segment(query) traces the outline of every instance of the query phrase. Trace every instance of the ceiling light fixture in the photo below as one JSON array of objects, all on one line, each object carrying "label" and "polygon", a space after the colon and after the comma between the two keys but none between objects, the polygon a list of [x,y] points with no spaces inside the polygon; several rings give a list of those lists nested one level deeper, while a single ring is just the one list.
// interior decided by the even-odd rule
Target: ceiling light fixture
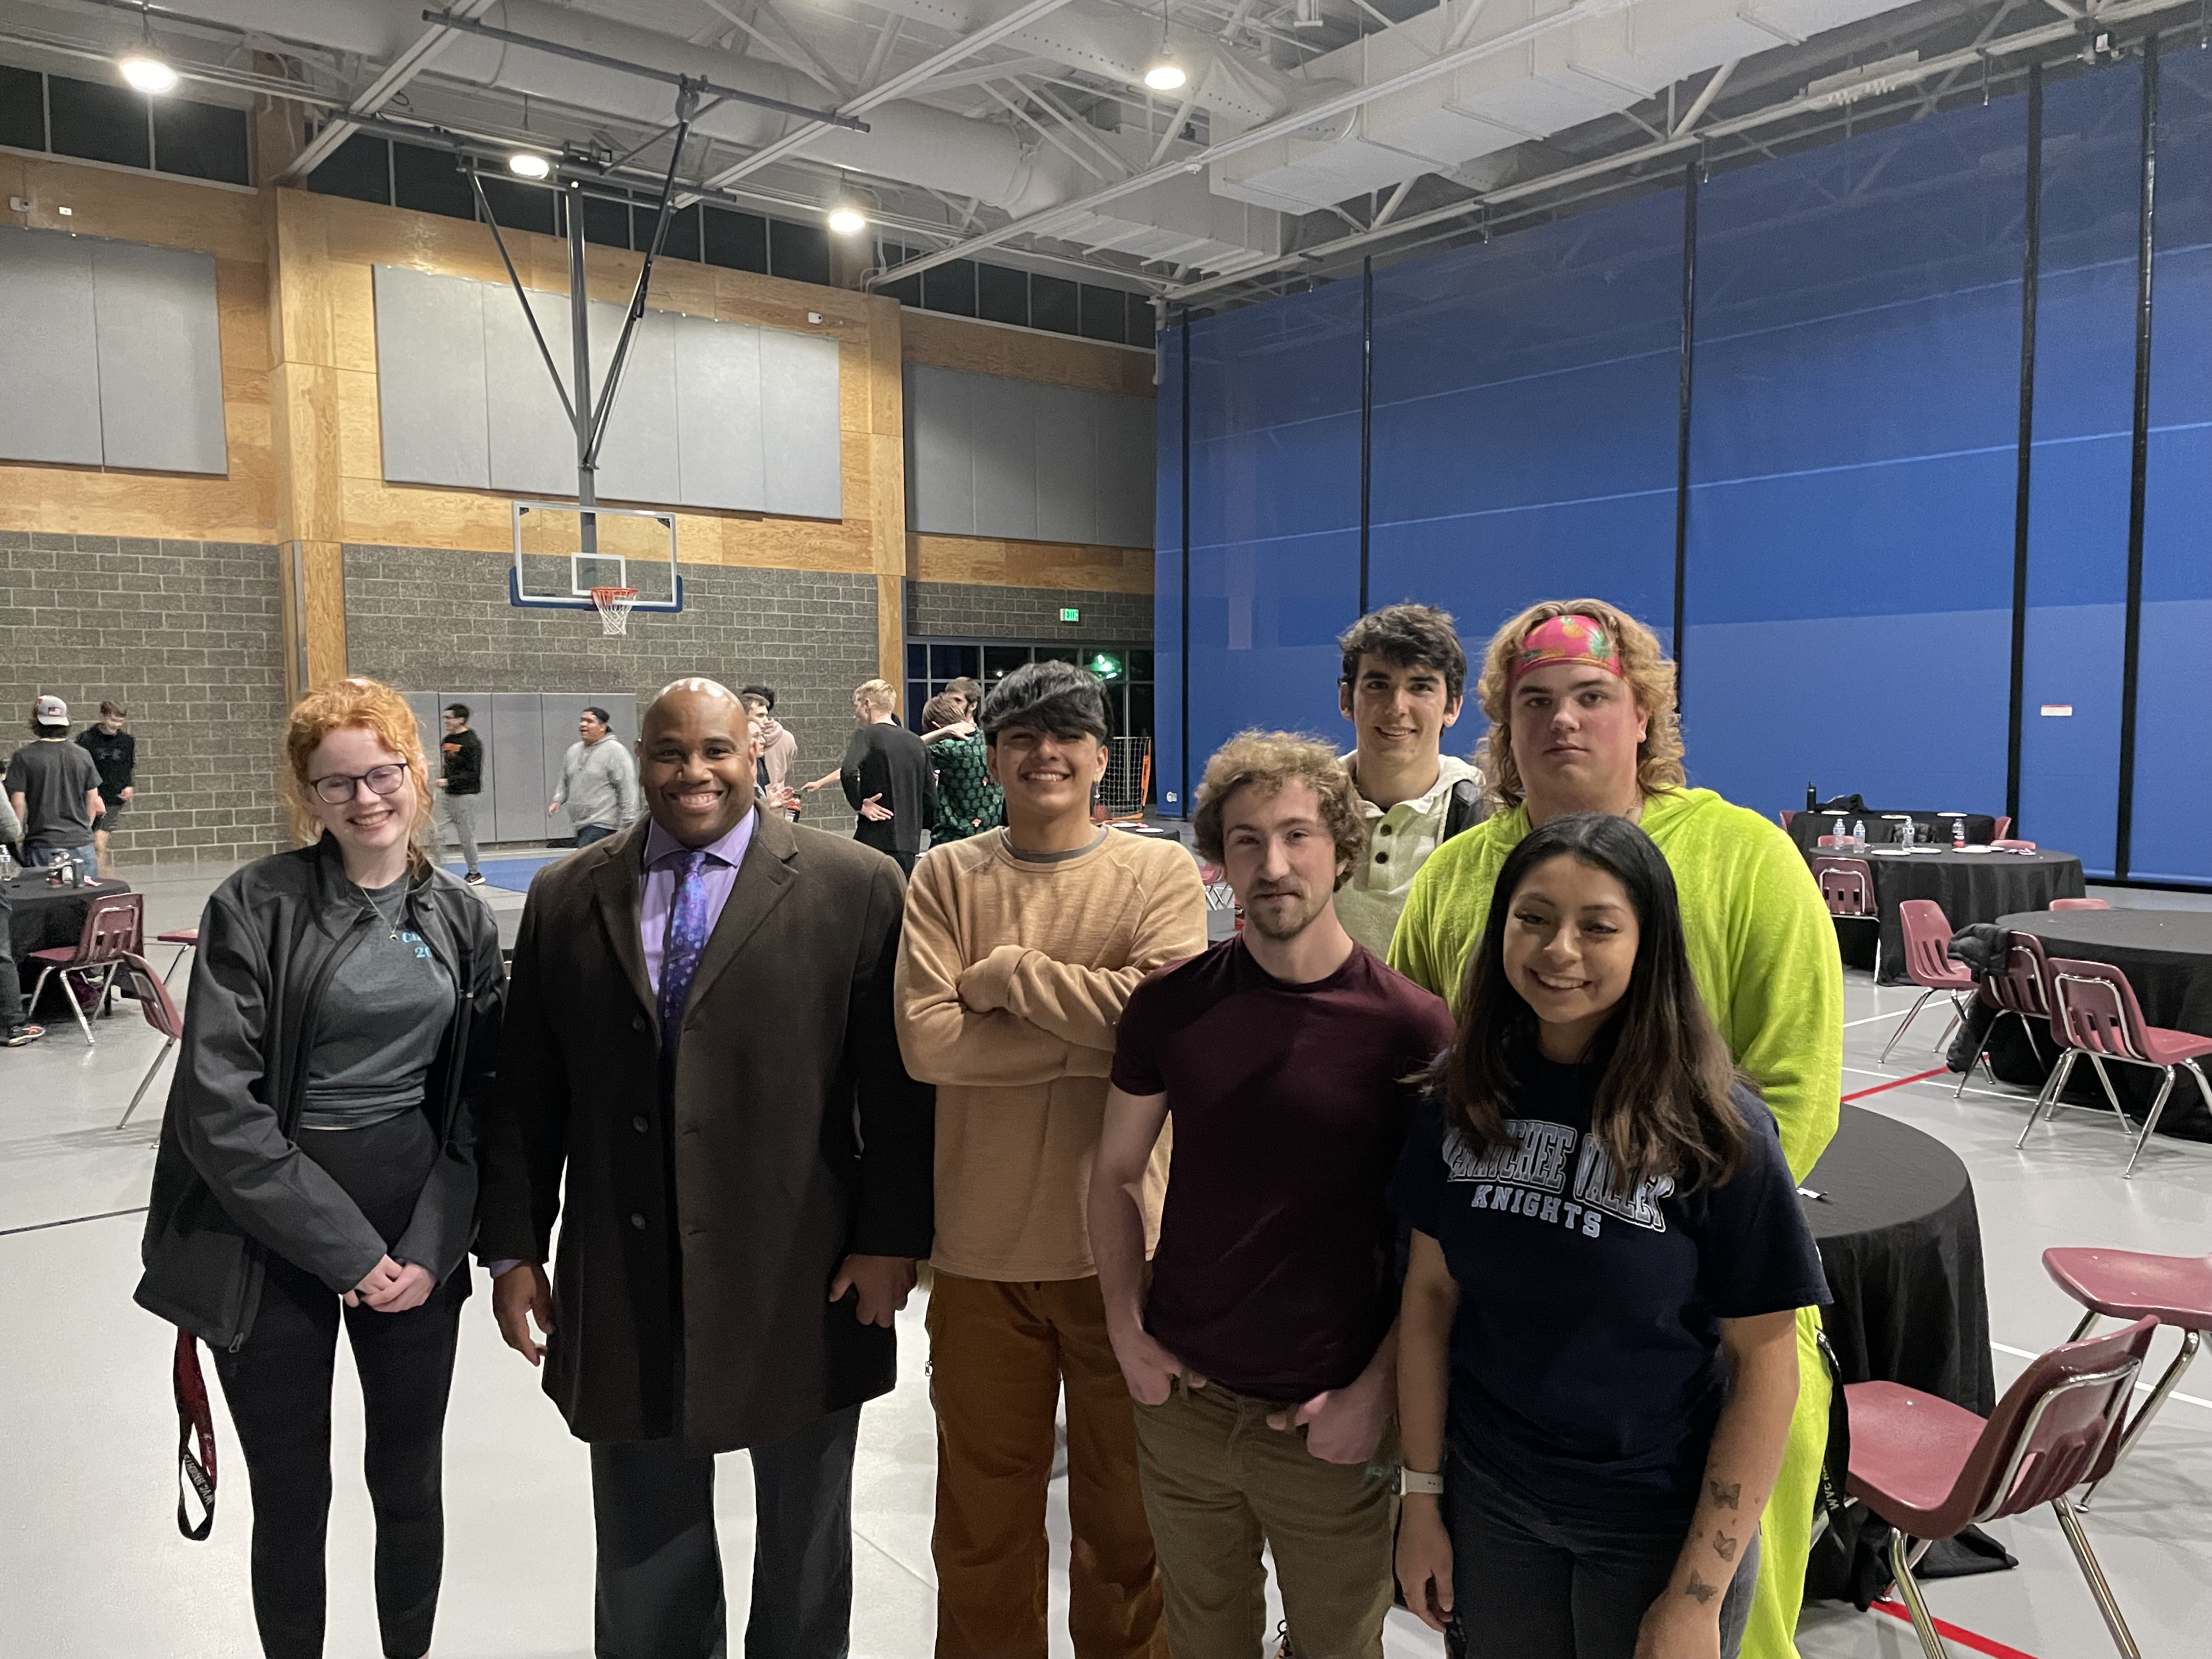
[{"label": "ceiling light fixture", "polygon": [[549,177],[552,164],[546,156],[534,152],[519,151],[509,155],[507,164],[509,171],[518,177],[535,180],[542,180]]},{"label": "ceiling light fixture", "polygon": [[1168,0],[1162,0],[1162,43],[1158,52],[1143,73],[1144,85],[1155,91],[1170,92],[1183,88],[1188,79],[1187,72],[1177,59],[1169,42]]},{"label": "ceiling light fixture", "polygon": [[858,234],[867,228],[868,219],[860,207],[849,200],[840,200],[830,207],[826,218],[827,227],[831,233],[842,236],[851,236]]},{"label": "ceiling light fixture", "polygon": [[118,61],[118,70],[125,82],[133,88],[148,94],[161,94],[172,91],[179,82],[179,75],[154,44],[150,31],[150,15],[142,4],[142,40],[137,47],[125,53]]}]

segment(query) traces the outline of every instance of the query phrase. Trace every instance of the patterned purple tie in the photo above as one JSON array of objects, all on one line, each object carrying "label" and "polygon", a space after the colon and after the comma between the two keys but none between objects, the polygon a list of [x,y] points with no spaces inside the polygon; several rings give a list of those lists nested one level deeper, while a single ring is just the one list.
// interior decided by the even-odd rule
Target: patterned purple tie
[{"label": "patterned purple tie", "polygon": [[675,865],[675,887],[662,961],[658,1008],[664,1054],[674,1054],[690,988],[710,931],[708,893],[699,877],[708,854],[696,849],[682,854]]}]

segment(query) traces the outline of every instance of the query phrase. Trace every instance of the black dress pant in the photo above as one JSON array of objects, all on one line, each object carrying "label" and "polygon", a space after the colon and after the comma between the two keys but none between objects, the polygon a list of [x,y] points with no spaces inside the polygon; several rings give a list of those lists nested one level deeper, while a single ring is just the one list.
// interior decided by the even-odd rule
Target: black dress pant
[{"label": "black dress pant", "polygon": [[[597,1545],[595,1652],[599,1659],[724,1659],[727,1650],[726,1602],[714,1514],[714,1458],[689,1454],[677,1438],[592,1445],[591,1453]],[[851,1500],[852,1476],[860,1407],[857,1404],[824,1417],[779,1443],[750,1449],[756,1492],[757,1526],[750,1605],[744,1644],[745,1659],[844,1659],[848,1653],[852,1583]]]},{"label": "black dress pant", "polygon": [[[331,1406],[337,1331],[343,1317],[362,1388],[366,1422],[364,1472],[376,1520],[374,1577],[383,1651],[391,1659],[417,1659],[429,1649],[443,1565],[442,1431],[456,1349],[459,1310],[470,1286],[465,1266],[415,1309],[395,1315],[349,1307],[312,1275],[271,1253],[253,1326],[237,1352],[216,1352],[216,1364],[247,1468],[254,1509],[251,1574],[257,1625],[267,1659],[320,1659],[325,1631],[326,1528],[331,1492]],[[420,1109],[363,1129],[301,1132],[300,1146],[344,1188],[389,1245],[401,1237],[438,1152],[434,1133]]]}]

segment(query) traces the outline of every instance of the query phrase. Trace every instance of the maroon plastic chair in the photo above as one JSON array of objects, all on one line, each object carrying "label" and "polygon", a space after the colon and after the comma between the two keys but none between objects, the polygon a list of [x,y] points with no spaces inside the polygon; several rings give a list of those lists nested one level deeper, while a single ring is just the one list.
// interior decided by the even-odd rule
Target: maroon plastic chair
[{"label": "maroon plastic chair", "polygon": [[1872,922],[1875,929],[1875,978],[1879,982],[1881,954],[1881,922],[1871,868],[1866,860],[1859,858],[1816,858],[1812,866],[1824,901],[1832,918]]},{"label": "maroon plastic chair", "polygon": [[96,896],[89,904],[78,944],[74,946],[50,947],[28,952],[27,960],[41,963],[42,970],[27,1006],[34,1010],[49,979],[59,973],[72,1011],[88,1045],[94,1041],[84,1007],[70,980],[98,978],[100,991],[94,1004],[100,1006],[126,953],[137,952],[142,945],[143,895],[135,893]]},{"label": "maroon plastic chair", "polygon": [[2002,967],[1983,978],[1978,993],[1982,1000],[1999,1010],[1954,1091],[1954,1099],[1960,1098],[1977,1065],[1985,1060],[1997,1025],[2007,1014],[2020,1019],[2039,1065],[2043,1060],[2035,1033],[2039,1024],[2049,1027],[2050,1012],[2044,988],[2045,978],[2045,955],[2039,937],[2014,930],[2007,933]]},{"label": "maroon plastic chair", "polygon": [[[2045,1250],[2042,1259],[2047,1273],[2060,1287],[2087,1310],[2069,1340],[2078,1341],[2087,1336],[2102,1316],[2153,1320],[2183,1334],[2179,1351],[2144,1403],[2131,1415],[2112,1465],[2124,1460],[2195,1359],[2207,1332],[2212,1332],[2212,1256],[2179,1257],[2105,1249],[2062,1248]],[[2094,1486],[2075,1507],[2086,1510],[2094,1494]]]},{"label": "maroon plastic chair", "polygon": [[1999,815],[1995,817],[1992,836],[1992,843],[2009,839],[2013,823],[2012,817],[2004,815]]},{"label": "maroon plastic chair", "polygon": [[2072,911],[2107,910],[2112,908],[2107,901],[2095,897],[2069,897],[2051,900],[2046,908],[2051,911]]},{"label": "maroon plastic chair", "polygon": [[2033,1360],[1986,1419],[1945,1400],[1892,1382],[1869,1382],[1844,1387],[1850,1439],[1848,1492],[1894,1528],[1890,1553],[1898,1586],[1929,1659],[1948,1659],[1912,1569],[1933,1541],[1954,1536],[1966,1528],[2051,1504],[2120,1653],[2127,1659],[2142,1656],[2068,1497],[2075,1486],[2103,1479],[2118,1455],[2126,1405],[2157,1324],[2146,1317],[2104,1337],[2063,1345]]},{"label": "maroon plastic chair", "polygon": [[1778,809],[1778,817],[1781,827],[1786,831],[1791,830],[1796,812],[1791,809]]},{"label": "maroon plastic chair", "polygon": [[[2212,1038],[2147,1025],[2125,973],[2110,964],[2067,958],[2047,959],[2045,993],[2052,1011],[2052,1030],[2065,1051],[2015,1145],[2022,1146],[2038,1115],[2048,1106],[2054,1114],[2076,1058],[2084,1052],[2089,1055],[2112,1110],[2133,1137],[2134,1146],[2124,1174],[2130,1177],[2162,1113],[2180,1069],[2189,1070],[2209,1108],[2212,1106],[2212,1090],[2197,1060],[2212,1051]],[[2106,1066],[2107,1060],[2153,1067],[2162,1072],[2162,1084],[2139,1133],[2136,1132],[2114,1094]]]},{"label": "maroon plastic chair", "polygon": [[125,1126],[162,1065],[183,1034],[182,1016],[170,995],[164,980],[156,976],[150,964],[142,956],[133,953],[124,957],[122,971],[129,980],[148,1024],[166,1039],[147,1070],[117,1127],[118,1130]]},{"label": "maroon plastic chair", "polygon": [[1978,984],[1971,970],[1948,956],[1952,929],[1940,906],[1931,900],[1906,900],[1899,906],[1904,939],[1906,974],[1911,981],[1923,988],[1923,992],[1881,1054],[1884,1061],[1930,998],[1938,994],[1948,994],[1954,1012],[1936,1045],[1940,1051],[1965,1013],[1961,997],[1974,993]]},{"label": "maroon plastic chair", "polygon": [[176,968],[188,953],[197,949],[198,930],[195,927],[163,932],[156,936],[157,942],[179,947],[168,969],[162,976],[163,984],[169,983]]}]

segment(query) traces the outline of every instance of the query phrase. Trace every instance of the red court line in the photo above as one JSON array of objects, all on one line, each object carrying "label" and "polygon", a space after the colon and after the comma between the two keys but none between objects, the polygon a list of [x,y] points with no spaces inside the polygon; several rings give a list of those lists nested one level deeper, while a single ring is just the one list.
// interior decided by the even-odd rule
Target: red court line
[{"label": "red court line", "polygon": [[[2034,1656],[1996,1640],[1966,1630],[1940,1619],[1931,1620],[1938,1633],[1947,1640],[1959,1643],[1993,1659],[2035,1659]],[[1910,1625],[1911,1619],[1907,1609],[1897,1601],[1878,1599],[1871,1604],[1872,1609],[1889,1615]]]},{"label": "red court line", "polygon": [[1938,1066],[1920,1073],[1878,1085],[1841,1097],[1841,1100],[1846,1103],[1948,1073],[1948,1066]]}]

